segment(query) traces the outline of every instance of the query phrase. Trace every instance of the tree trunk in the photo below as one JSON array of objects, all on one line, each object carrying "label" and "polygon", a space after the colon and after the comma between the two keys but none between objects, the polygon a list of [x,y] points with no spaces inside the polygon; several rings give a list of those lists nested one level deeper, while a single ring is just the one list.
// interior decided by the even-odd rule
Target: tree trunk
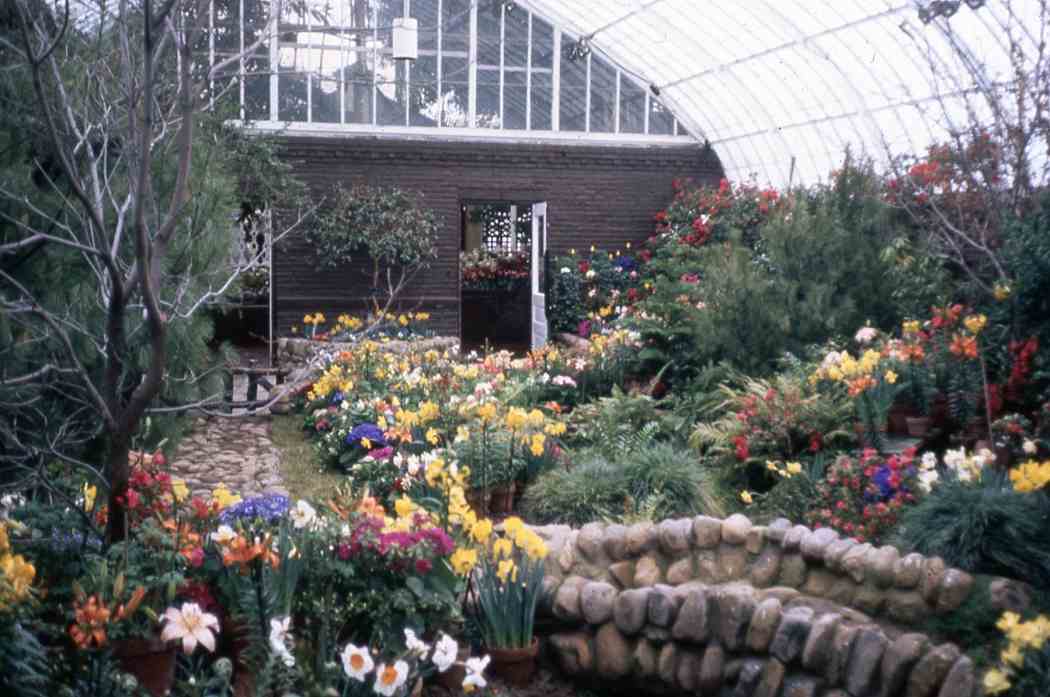
[{"label": "tree trunk", "polygon": [[127,535],[127,524],[126,508],[124,504],[129,481],[130,468],[129,464],[130,440],[128,436],[123,434],[112,434],[108,454],[107,471],[110,488],[108,504],[107,541],[111,543],[120,541],[125,539]]}]

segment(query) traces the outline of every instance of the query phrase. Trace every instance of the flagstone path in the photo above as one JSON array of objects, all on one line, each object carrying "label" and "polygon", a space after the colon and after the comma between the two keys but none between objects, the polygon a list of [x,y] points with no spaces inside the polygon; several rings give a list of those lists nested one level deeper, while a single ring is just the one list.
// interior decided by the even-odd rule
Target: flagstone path
[{"label": "flagstone path", "polygon": [[[237,409],[232,417],[212,416],[187,416],[193,420],[192,429],[178,444],[175,456],[170,463],[170,471],[173,478],[183,479],[193,494],[207,495],[220,484],[224,484],[233,493],[246,497],[267,493],[288,494],[283,485],[280,472],[280,452],[272,442],[269,410],[261,410],[255,415],[247,415],[243,409]],[[247,395],[247,377],[238,374],[234,381],[234,401],[245,400]],[[239,351],[241,361],[246,364],[249,358],[255,358],[264,365],[265,357],[257,349]],[[258,399],[266,399],[269,393],[260,385]]]}]

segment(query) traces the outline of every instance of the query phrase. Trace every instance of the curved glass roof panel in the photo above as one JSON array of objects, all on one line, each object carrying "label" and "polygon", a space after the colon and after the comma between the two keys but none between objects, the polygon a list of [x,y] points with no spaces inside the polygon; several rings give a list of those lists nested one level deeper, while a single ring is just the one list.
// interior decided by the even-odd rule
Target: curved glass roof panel
[{"label": "curved glass roof panel", "polygon": [[559,24],[566,31],[586,38],[592,47],[641,83],[653,86],[687,132],[715,147],[730,178],[755,178],[779,185],[823,180],[841,161],[846,147],[880,161],[896,153],[919,152],[951,129],[970,122],[970,114],[989,115],[978,89],[1004,85],[1011,77],[1010,36],[1031,56],[1047,27],[1040,26],[1039,0],[963,0],[955,3],[920,0],[742,0],[735,2],[694,0],[520,0],[516,3]]}]

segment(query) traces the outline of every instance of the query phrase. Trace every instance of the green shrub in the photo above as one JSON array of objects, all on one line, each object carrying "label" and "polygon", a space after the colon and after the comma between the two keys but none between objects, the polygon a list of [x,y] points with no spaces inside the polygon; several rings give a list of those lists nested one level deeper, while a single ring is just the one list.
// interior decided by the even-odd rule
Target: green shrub
[{"label": "green shrub", "polygon": [[902,514],[896,540],[898,547],[930,556],[941,556],[948,565],[974,573],[1006,576],[1038,586],[1044,585],[1050,574],[1050,540],[1045,533],[1050,522],[1050,509],[1044,494],[1015,492],[1000,474],[986,472],[979,484],[968,484],[946,477],[919,503]]},{"label": "green shrub", "polygon": [[684,448],[666,444],[658,444],[647,448],[632,450],[613,460],[607,459],[598,451],[580,452],[575,465],[568,469],[553,470],[540,476],[526,492],[523,502],[525,513],[530,520],[540,523],[556,522],[578,525],[603,519],[635,518],[643,511],[654,520],[702,513],[722,517],[725,513],[724,497],[719,490],[714,476]]},{"label": "green shrub", "polygon": [[954,643],[964,650],[979,667],[984,666],[991,658],[988,654],[989,639],[996,636],[998,632],[996,625],[1000,613],[990,602],[991,597],[988,587],[991,579],[986,576],[977,576],[972,590],[964,603],[957,609],[949,613],[931,615],[922,626],[922,631],[936,638]]}]

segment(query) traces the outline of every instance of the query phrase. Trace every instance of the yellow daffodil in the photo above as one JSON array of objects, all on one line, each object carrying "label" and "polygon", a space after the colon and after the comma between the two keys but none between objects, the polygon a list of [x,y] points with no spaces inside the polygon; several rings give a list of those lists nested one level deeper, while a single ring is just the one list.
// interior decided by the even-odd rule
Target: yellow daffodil
[{"label": "yellow daffodil", "polygon": [[983,685],[985,693],[989,695],[997,695],[1010,689],[1011,683],[1005,672],[997,668],[993,668],[985,673],[983,680]]},{"label": "yellow daffodil", "polygon": [[493,542],[492,549],[492,556],[494,559],[507,558],[511,557],[513,553],[513,542],[509,539],[504,537],[500,537]]},{"label": "yellow daffodil", "polygon": [[740,494],[740,498],[744,503],[749,505],[753,502],[753,498],[751,493],[747,490],[743,490]]},{"label": "yellow daffodil", "polygon": [[470,435],[469,430],[467,427],[460,425],[457,429],[455,440],[455,442],[465,442],[469,440]]},{"label": "yellow daffodil", "polygon": [[449,560],[454,570],[458,575],[467,576],[477,563],[478,559],[478,554],[476,550],[461,547],[454,552]]},{"label": "yellow daffodil", "polygon": [[967,316],[962,322],[968,331],[975,335],[980,333],[987,324],[987,317],[983,314]]},{"label": "yellow daffodil", "polygon": [[527,418],[527,414],[521,409],[513,406],[507,413],[505,420],[506,427],[511,431],[515,431],[519,430],[525,426]]},{"label": "yellow daffodil", "polygon": [[792,475],[796,475],[802,473],[802,467],[801,463],[797,462],[788,462],[786,465],[786,471]]},{"label": "yellow daffodil", "polygon": [[996,300],[1001,302],[1009,298],[1012,292],[1011,288],[1008,284],[998,283],[994,286],[993,294]]},{"label": "yellow daffodil", "polygon": [[543,433],[532,434],[531,440],[530,451],[534,456],[539,457],[543,455],[545,448],[545,437]]},{"label": "yellow daffodil", "polygon": [[212,491],[212,500],[218,504],[220,510],[240,502],[242,500],[240,496],[232,493],[227,489],[225,484],[221,483]]},{"label": "yellow daffodil", "polygon": [[440,437],[436,429],[430,427],[426,432],[425,437],[426,441],[432,445],[437,445],[440,441]]},{"label": "yellow daffodil", "polygon": [[903,333],[908,334],[917,334],[921,329],[921,322],[914,320],[910,320],[904,322],[902,326]]},{"label": "yellow daffodil", "polygon": [[884,375],[885,381],[889,384],[894,384],[898,381],[898,376],[893,370],[888,370]]},{"label": "yellow daffodil", "polygon": [[408,496],[402,496],[395,501],[395,511],[399,518],[407,518],[418,509],[418,505],[413,502]]},{"label": "yellow daffodil", "polygon": [[470,528],[470,536],[479,544],[487,544],[493,530],[493,525],[490,519],[480,519]]},{"label": "yellow daffodil", "polygon": [[506,583],[509,577],[511,581],[516,581],[517,573],[517,567],[512,559],[505,559],[498,562],[496,574],[501,582]]},{"label": "yellow daffodil", "polygon": [[84,501],[84,511],[93,511],[97,495],[97,487],[93,485],[89,485],[85,483],[83,487]]}]

